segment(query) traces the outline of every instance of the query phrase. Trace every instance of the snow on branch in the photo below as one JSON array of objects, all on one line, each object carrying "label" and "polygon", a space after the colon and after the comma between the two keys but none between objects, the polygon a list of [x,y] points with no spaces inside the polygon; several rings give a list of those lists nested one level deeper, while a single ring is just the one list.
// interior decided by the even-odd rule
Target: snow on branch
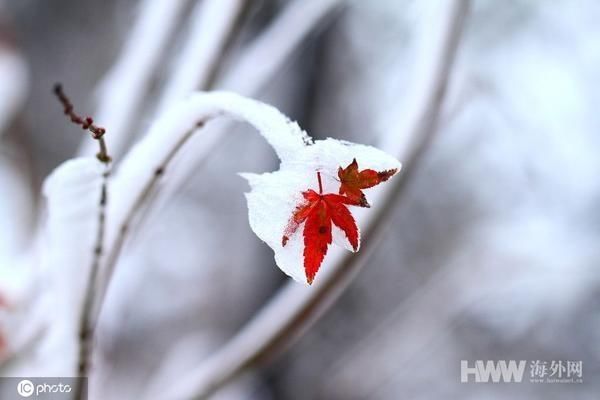
[{"label": "snow on branch", "polygon": [[[224,115],[250,123],[267,140],[281,160],[280,170],[260,175],[243,174],[249,180],[252,191],[247,194],[250,224],[255,233],[273,249],[277,265],[286,273],[300,282],[311,283],[325,258],[329,246],[335,236],[337,244],[357,252],[359,245],[359,235],[353,214],[347,207],[370,207],[361,189],[367,189],[387,180],[399,170],[401,164],[392,157],[374,148],[331,139],[313,141],[296,123],[291,121],[272,106],[228,92],[195,93],[158,119],[144,140],[137,145],[124,160],[113,181],[112,190],[120,195],[109,205],[108,256],[97,303],[101,305],[123,245],[135,217],[152,202],[152,195],[171,162],[197,129],[205,125],[210,119]],[[299,207],[305,207],[308,219],[302,235],[295,235],[288,229],[290,218],[296,218]],[[303,206],[302,194],[306,197],[308,193],[314,193],[315,206]],[[318,177],[318,194],[313,189],[317,189],[315,177]],[[162,186],[168,186],[170,182],[167,178]],[[296,226],[305,221],[295,221]],[[344,231],[339,232],[334,226]]]},{"label": "snow on branch", "polygon": [[151,127],[144,139],[134,147],[121,163],[112,181],[111,190],[118,194],[108,206],[107,247],[107,258],[101,282],[99,305],[101,304],[121,249],[135,216],[151,202],[151,195],[155,190],[158,183],[166,173],[171,162],[194,133],[210,120],[223,115],[246,122],[254,126],[273,148],[283,163],[287,160],[294,160],[297,154],[308,145],[312,143],[312,139],[295,123],[291,121],[272,106],[228,92],[198,92],[175,105],[160,117]]},{"label": "snow on branch", "polygon": [[95,254],[98,224],[97,216],[105,166],[94,157],[71,159],[54,170],[44,183],[43,193],[47,200],[47,217],[43,230],[45,240],[42,244],[42,259],[45,283],[50,289],[44,293],[44,308],[52,310],[52,324],[48,324],[48,330],[44,336],[40,351],[41,355],[38,364],[42,365],[44,375],[72,376],[77,358],[78,330],[84,296],[87,292],[88,279]]},{"label": "snow on branch", "polygon": [[[255,38],[249,44],[232,64],[232,69],[225,72],[223,78],[216,83],[215,87],[232,91],[245,96],[256,97],[267,84],[290,59],[310,33],[315,31],[325,20],[342,7],[344,0],[293,0],[274,18],[276,19]],[[157,194],[155,209],[162,209],[164,204],[168,201],[176,190],[187,181],[190,176],[219,142],[223,135],[227,134],[232,126],[226,122],[213,126],[208,126],[202,141],[192,141],[181,155],[178,165],[173,168],[169,178],[170,185]],[[260,64],[260,68],[255,67]]]}]

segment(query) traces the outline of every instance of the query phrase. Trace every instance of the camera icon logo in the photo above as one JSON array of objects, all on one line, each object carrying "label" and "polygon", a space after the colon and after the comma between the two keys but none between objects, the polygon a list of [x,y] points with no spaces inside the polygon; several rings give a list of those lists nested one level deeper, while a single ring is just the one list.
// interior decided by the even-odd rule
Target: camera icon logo
[{"label": "camera icon logo", "polygon": [[34,383],[29,380],[24,379],[19,382],[17,386],[17,391],[19,395],[26,398],[31,396],[33,394],[34,390]]}]

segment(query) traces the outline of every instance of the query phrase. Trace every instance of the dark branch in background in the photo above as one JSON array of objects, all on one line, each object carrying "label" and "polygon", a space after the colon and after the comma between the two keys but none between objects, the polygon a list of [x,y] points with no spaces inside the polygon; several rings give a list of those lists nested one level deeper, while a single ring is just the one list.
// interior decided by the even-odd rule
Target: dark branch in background
[{"label": "dark branch in background", "polygon": [[[96,289],[101,258],[103,253],[106,219],[106,207],[108,199],[107,181],[110,173],[110,164],[111,158],[108,154],[107,147],[104,139],[105,129],[96,125],[91,117],[82,117],[75,113],[73,105],[64,92],[61,84],[56,84],[53,90],[64,109],[64,114],[70,117],[71,121],[90,132],[99,145],[98,160],[105,165],[105,171],[102,175],[101,191],[98,208],[98,222],[95,245],[94,243],[92,262],[85,290],[78,335],[79,349],[77,364],[78,377],[86,377],[89,371],[92,352],[93,325],[92,311],[96,296]],[[84,385],[78,380],[74,393],[76,400],[87,398]]]},{"label": "dark branch in background", "polygon": [[99,142],[100,150],[97,156],[100,161],[106,164],[110,162],[111,158],[108,154],[105,142],[103,137],[106,132],[105,128],[95,125],[93,120],[90,116],[83,117],[75,113],[73,105],[64,92],[61,84],[59,83],[54,85],[53,91],[63,106],[64,114],[71,118],[69,119],[77,125],[81,126],[82,129],[87,130],[92,134],[92,138]]}]

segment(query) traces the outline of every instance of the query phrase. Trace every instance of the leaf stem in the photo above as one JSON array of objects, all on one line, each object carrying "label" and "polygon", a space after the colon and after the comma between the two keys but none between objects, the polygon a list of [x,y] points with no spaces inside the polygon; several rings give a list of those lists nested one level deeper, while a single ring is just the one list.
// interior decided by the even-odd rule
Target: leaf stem
[{"label": "leaf stem", "polygon": [[320,171],[317,171],[317,175],[319,187],[319,194],[321,195],[323,194],[322,181]]}]

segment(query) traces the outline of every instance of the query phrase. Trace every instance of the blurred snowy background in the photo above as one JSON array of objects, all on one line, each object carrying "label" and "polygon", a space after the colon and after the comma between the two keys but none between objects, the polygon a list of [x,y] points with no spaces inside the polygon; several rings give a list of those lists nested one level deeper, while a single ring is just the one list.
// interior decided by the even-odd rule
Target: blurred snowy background
[{"label": "blurred snowy background", "polygon": [[[329,312],[283,355],[239,378],[215,396],[220,399],[597,399],[600,388],[600,177],[600,4],[595,0],[510,1],[475,0],[471,3],[437,134],[393,212],[392,222],[365,268]],[[1,109],[0,130],[1,289],[17,300],[19,309],[4,316],[7,331],[18,325],[17,337],[26,335],[31,317],[21,317],[50,284],[12,260],[25,246],[42,214],[41,181],[58,165],[94,143],[66,121],[50,91],[54,82],[62,81],[80,110],[92,115],[111,134],[126,138],[114,145],[117,160],[167,103],[191,89],[227,88],[269,102],[300,122],[314,137],[332,137],[370,144],[401,133],[403,109],[412,103],[411,83],[419,73],[420,34],[436,28],[430,17],[438,1],[232,0],[125,1],[121,0],[0,0],[0,59],[21,55],[23,63],[0,71],[0,97],[15,97],[15,112]],[[91,380],[93,399],[139,399],[150,385],[168,385],[228,340],[287,278],[274,266],[271,250],[250,231],[244,195],[248,187],[237,171],[273,171],[278,161],[263,139],[242,125],[225,123],[209,128],[229,133],[192,176],[179,176],[184,187],[151,218],[129,243],[117,269],[98,328],[98,353]],[[583,360],[583,384],[461,384],[460,360]],[[61,375],[73,349],[67,346],[50,356],[36,353],[46,331],[42,327],[13,355],[8,334],[2,376]],[[25,102],[10,93],[22,90]],[[207,53],[217,61],[206,67]]]}]

